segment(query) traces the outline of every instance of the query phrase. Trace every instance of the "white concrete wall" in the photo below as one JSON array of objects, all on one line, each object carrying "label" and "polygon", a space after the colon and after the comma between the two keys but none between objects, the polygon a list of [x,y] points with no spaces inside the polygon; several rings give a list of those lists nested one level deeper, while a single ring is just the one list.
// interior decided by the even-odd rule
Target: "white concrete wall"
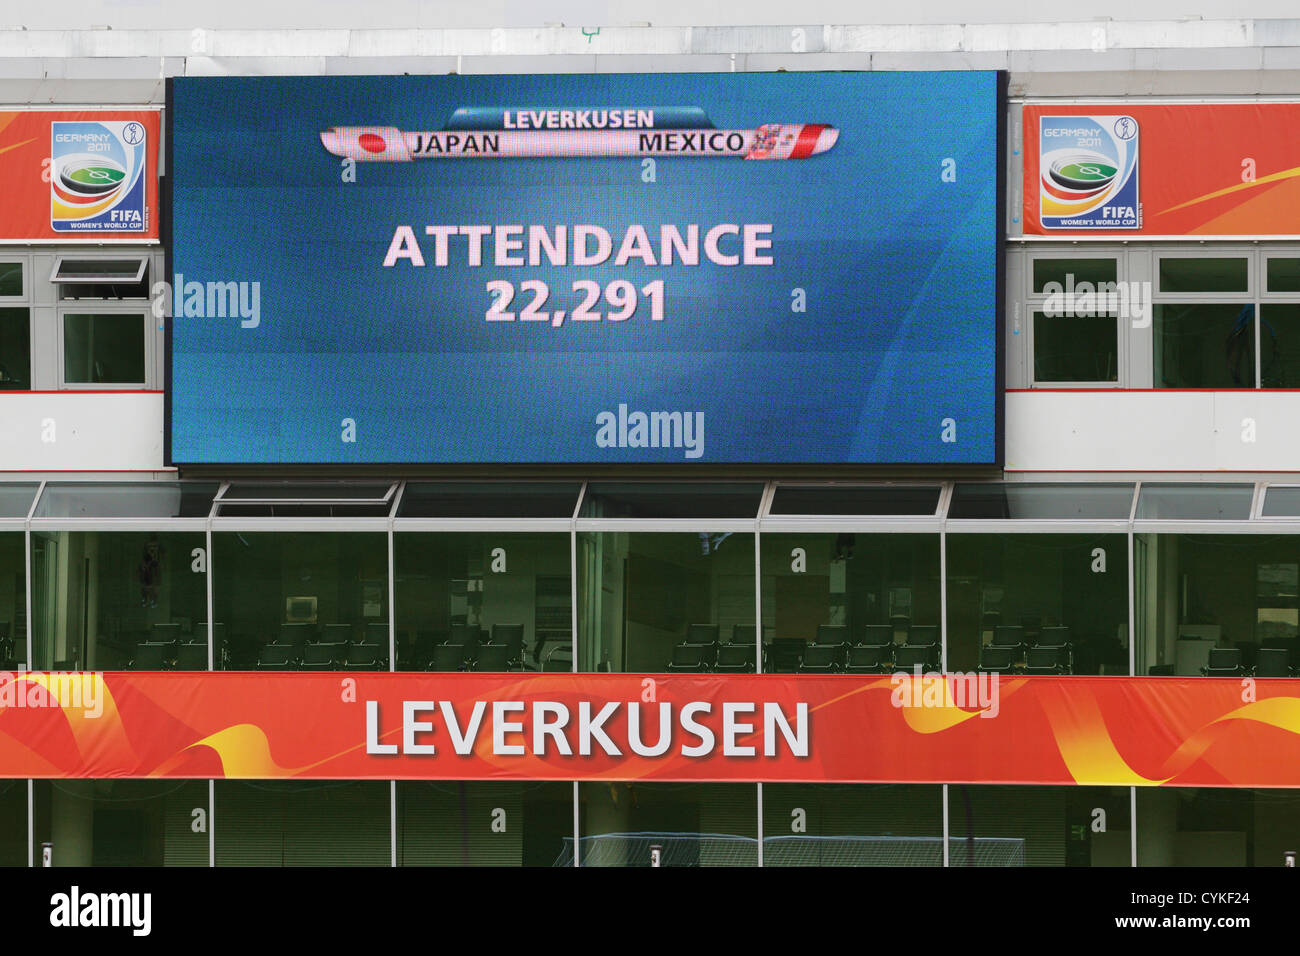
[{"label": "white concrete wall", "polygon": [[162,392],[43,392],[0,394],[0,472],[40,471],[147,471],[163,469],[163,421],[164,401]]}]

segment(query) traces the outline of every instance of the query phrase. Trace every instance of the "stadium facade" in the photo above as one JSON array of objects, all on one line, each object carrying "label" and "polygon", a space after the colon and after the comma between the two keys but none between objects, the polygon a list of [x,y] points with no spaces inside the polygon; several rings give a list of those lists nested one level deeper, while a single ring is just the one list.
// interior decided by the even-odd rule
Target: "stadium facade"
[{"label": "stadium facade", "polygon": [[[695,27],[361,28],[326,11],[322,29],[0,29],[0,164],[7,181],[0,241],[0,861],[58,865],[1283,865],[1300,843],[1299,725],[1289,684],[1300,655],[1300,20]],[[530,268],[663,266],[669,287],[595,271],[601,315],[639,308],[573,366],[553,365],[555,349],[477,337],[526,307]],[[584,108],[603,119],[655,107],[683,139],[578,139]],[[763,352],[732,325],[775,296],[809,353]],[[723,323],[723,341],[646,345],[620,356],[614,334],[646,335],[682,316]],[[431,344],[401,337],[446,319],[471,285],[481,301],[472,334]],[[341,733],[321,700],[346,684],[374,716]],[[640,701],[642,722],[663,701],[673,743],[661,751],[623,717]],[[381,106],[430,94],[439,113],[415,129]],[[493,149],[499,135],[526,159],[428,157],[429,149]],[[529,701],[527,747],[510,750],[512,712],[501,701]],[[73,699],[41,672],[100,674]],[[881,700],[844,717],[831,705],[866,687]],[[737,105],[785,103],[788,115],[726,116]],[[555,339],[579,327],[557,310],[538,326]],[[733,184],[752,167],[769,189],[754,200]],[[479,701],[492,727],[460,752]],[[847,189],[828,171],[838,152],[855,163]],[[763,427],[729,427],[727,396]],[[593,730],[602,701],[615,701],[608,739]],[[791,279],[787,254],[829,270]],[[844,209],[865,225],[857,237],[833,225]],[[631,387],[682,366],[675,385]],[[933,159],[914,183],[902,160]],[[514,306],[482,292],[506,284]]]}]

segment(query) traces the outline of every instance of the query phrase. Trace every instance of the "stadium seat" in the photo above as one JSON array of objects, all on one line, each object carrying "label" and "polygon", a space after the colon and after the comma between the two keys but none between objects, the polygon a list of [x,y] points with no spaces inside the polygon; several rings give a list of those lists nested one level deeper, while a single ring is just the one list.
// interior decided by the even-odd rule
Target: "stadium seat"
[{"label": "stadium seat", "polygon": [[176,668],[182,670],[206,670],[208,666],[208,655],[206,642],[202,643],[194,643],[180,644],[177,650]]},{"label": "stadium seat", "polygon": [[844,649],[841,645],[811,644],[805,649],[799,669],[799,673],[834,673],[842,670],[842,664]]},{"label": "stadium seat", "polygon": [[892,647],[894,640],[893,629],[887,625],[866,625],[862,630],[862,634],[859,642],[860,646],[884,648]]},{"label": "stadium seat", "polygon": [[1289,664],[1289,651],[1282,647],[1260,647],[1257,652],[1253,673],[1255,677],[1278,678],[1291,676]]},{"label": "stadium seat", "polygon": [[429,669],[435,671],[457,671],[461,669],[466,657],[466,647],[462,644],[444,644],[433,646]]},{"label": "stadium seat", "polygon": [[353,642],[353,627],[349,624],[325,624],[321,629],[317,639],[323,644],[348,644]]},{"label": "stadium seat", "polygon": [[510,669],[509,650],[505,645],[491,644],[482,644],[479,648],[472,670],[483,672],[505,672]]},{"label": "stadium seat", "polygon": [[139,670],[162,670],[169,663],[167,652],[173,645],[159,643],[145,642],[137,645],[134,658],[131,663],[131,668]]},{"label": "stadium seat", "polygon": [[257,669],[275,669],[279,670],[295,668],[297,663],[296,650],[291,644],[264,644],[258,649]]},{"label": "stadium seat", "polygon": [[883,673],[892,669],[893,661],[888,647],[871,645],[857,645],[849,648],[847,652],[847,662],[844,669],[846,673],[862,674]]},{"label": "stadium seat", "polygon": [[1049,646],[1028,647],[1026,654],[1024,673],[1034,675],[1047,675],[1068,673],[1067,669],[1064,664],[1064,648]]},{"label": "stadium seat", "polygon": [[1069,647],[1071,642],[1071,629],[1067,626],[1049,626],[1040,628],[1034,646]]},{"label": "stadium seat", "polygon": [[667,668],[671,672],[689,672],[700,673],[708,670],[708,665],[706,649],[710,645],[698,644],[678,644],[673,647],[672,656]]},{"label": "stadium seat", "polygon": [[913,625],[908,629],[906,644],[910,646],[932,648],[939,646],[939,627],[935,625]]},{"label": "stadium seat", "polygon": [[275,643],[282,646],[302,646],[307,642],[312,629],[311,625],[304,623],[281,624]]},{"label": "stadium seat", "polygon": [[1007,674],[1013,672],[1014,660],[1014,651],[1012,647],[986,646],[981,649],[979,664],[977,671],[981,673],[990,673]]},{"label": "stadium seat", "polygon": [[767,665],[766,670],[776,673],[794,673],[798,671],[807,645],[806,641],[798,638],[775,638],[768,650]]},{"label": "stadium seat", "polygon": [[756,642],[756,625],[738,624],[733,626],[730,639],[730,643],[734,645],[740,644],[745,645],[754,646]]},{"label": "stadium seat", "polygon": [[572,651],[570,646],[561,644],[551,648],[542,662],[542,671],[547,672],[571,672],[573,667]]},{"label": "stadium seat", "polygon": [[900,671],[911,673],[919,665],[923,670],[931,666],[933,654],[933,647],[928,645],[920,646],[907,644],[895,648],[892,656],[893,660],[892,670],[896,672]]},{"label": "stadium seat", "polygon": [[694,623],[688,625],[683,643],[692,644],[716,644],[719,640],[719,628],[718,624]]},{"label": "stadium seat", "polygon": [[814,645],[843,647],[849,644],[849,630],[847,626],[841,625],[818,625],[814,641]]},{"label": "stadium seat", "polygon": [[1216,647],[1209,650],[1207,664],[1201,669],[1204,676],[1234,677],[1243,676],[1242,652],[1239,648],[1231,647],[1227,648]]},{"label": "stadium seat", "polygon": [[338,666],[346,657],[347,643],[317,643],[305,645],[301,651],[301,667],[305,670],[331,670]]},{"label": "stadium seat", "polygon": [[386,663],[386,657],[380,645],[368,643],[351,644],[347,649],[344,665],[345,669],[369,670],[378,669]]},{"label": "stadium seat", "polygon": [[465,647],[465,660],[472,660],[476,657],[478,645],[480,644],[482,635],[480,626],[461,623],[451,624],[447,643]]},{"label": "stadium seat", "polygon": [[1012,648],[1013,654],[1018,655],[1026,645],[1024,629],[1021,625],[999,625],[994,628],[993,637],[988,646],[999,648]]},{"label": "stadium seat", "polygon": [[524,624],[515,623],[501,623],[491,625],[491,644],[505,646],[507,650],[507,660],[510,668],[522,668],[523,656]]},{"label": "stadium seat", "polygon": [[755,673],[756,649],[752,644],[748,645],[731,643],[720,647],[714,669],[718,673]]}]

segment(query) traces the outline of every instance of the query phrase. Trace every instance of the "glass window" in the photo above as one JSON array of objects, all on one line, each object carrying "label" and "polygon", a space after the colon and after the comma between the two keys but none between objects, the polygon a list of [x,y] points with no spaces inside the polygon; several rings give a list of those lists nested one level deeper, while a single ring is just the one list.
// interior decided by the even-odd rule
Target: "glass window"
[{"label": "glass window", "polygon": [[959,534],[947,535],[947,600],[948,670],[967,673],[981,667],[1006,671],[1027,667],[1034,673],[1129,674],[1127,536],[1123,534]]},{"label": "glass window", "polygon": [[397,786],[398,866],[500,866],[553,867],[568,854],[568,865],[572,866],[573,806],[573,784],[566,782],[500,782],[398,781]]},{"label": "glass window", "polygon": [[838,671],[850,666],[854,645],[871,645],[882,649],[872,667],[887,670],[897,657],[903,667],[908,652],[895,645],[928,646],[924,664],[937,667],[939,660],[940,621],[939,536],[935,534],[844,533],[840,534],[766,533],[761,536],[765,671],[774,673]]},{"label": "glass window", "polygon": [[388,517],[397,485],[391,482],[361,483],[330,482],[241,482],[230,485],[217,505],[217,514],[228,517]]},{"label": "glass window", "polygon": [[775,490],[770,513],[774,515],[932,516],[936,514],[941,489],[937,486],[837,485],[794,485],[780,484]]},{"label": "glass window", "polygon": [[763,788],[764,866],[943,866],[942,787],[935,785],[765,784]]},{"label": "glass window", "polygon": [[219,780],[215,782],[214,835],[217,866],[391,866],[391,811],[390,784],[385,781],[241,781]]},{"label": "glass window", "polygon": [[1261,308],[1260,336],[1261,340],[1261,385],[1265,388],[1300,388],[1300,304],[1264,304]]},{"label": "glass window", "polygon": [[397,670],[572,670],[572,614],[569,533],[398,533],[394,536]]},{"label": "glass window", "polygon": [[397,517],[504,518],[570,518],[575,510],[580,484],[573,482],[507,482],[451,483],[414,482],[406,484]]},{"label": "glass window", "polygon": [[1300,292],[1300,258],[1268,258],[1267,263],[1267,280],[1266,287],[1268,292]]},{"label": "glass window", "polygon": [[1248,292],[1248,259],[1243,257],[1173,257],[1159,259],[1159,292]]},{"label": "glass window", "polygon": [[0,670],[7,671],[15,670],[26,661],[26,571],[24,554],[25,546],[23,531],[0,531]]},{"label": "glass window", "polygon": [[53,866],[108,867],[139,866],[207,866],[209,862],[209,834],[193,831],[194,809],[202,809],[210,818],[207,780],[99,780],[35,780],[33,786],[33,839],[38,866],[42,844],[51,843]]},{"label": "glass window", "polygon": [[1199,484],[1193,483],[1175,484],[1143,483],[1135,515],[1136,519],[1248,520],[1255,492],[1252,484]]},{"label": "glass window", "polygon": [[31,357],[29,312],[27,308],[0,307],[0,390],[29,390],[31,386]]},{"label": "glass window", "polygon": [[720,484],[677,482],[630,484],[594,483],[588,485],[581,512],[583,517],[604,518],[752,518],[757,516],[763,489],[762,483]]},{"label": "glass window", "polygon": [[214,569],[214,630],[216,668],[233,670],[273,669],[388,670],[389,642],[387,535],[382,532],[213,532]]},{"label": "glass window", "polygon": [[1054,316],[1035,311],[1033,318],[1034,352],[1034,381],[1039,382],[1118,382],[1119,347],[1118,322],[1114,316]]},{"label": "glass window", "polygon": [[1117,278],[1117,260],[1113,258],[1037,258],[1033,260],[1033,290],[1036,294],[1045,292],[1048,283],[1058,283],[1063,287],[1076,287],[1081,283],[1091,283],[1095,287],[1098,283],[1115,282]]},{"label": "glass window", "polygon": [[1286,852],[1300,850],[1300,791],[1282,789],[1138,787],[1137,791],[1138,859],[1139,866],[1212,867],[1285,867]]},{"label": "glass window", "polygon": [[1300,660],[1300,535],[1248,535],[1138,534],[1135,538],[1136,586],[1136,616],[1140,638],[1135,650],[1138,675],[1288,676]]},{"label": "glass window", "polygon": [[28,814],[27,783],[25,779],[0,780],[0,867],[18,867],[27,865],[27,824]]},{"label": "glass window", "polygon": [[219,487],[215,482],[138,482],[134,483],[70,482],[47,483],[33,518],[165,518],[176,517],[205,518],[209,514],[213,498]]},{"label": "glass window", "polygon": [[1154,347],[1154,383],[1156,388],[1252,388],[1255,384],[1255,358],[1254,305],[1238,303],[1181,303],[1177,304],[1156,304],[1153,309]]},{"label": "glass window", "polygon": [[[699,533],[577,533],[579,616],[579,671],[662,672],[670,669],[700,672],[714,669],[721,657],[731,661],[734,651],[721,652],[722,642],[754,647],[754,535],[750,533]],[[753,672],[756,663],[742,654],[734,662],[741,672]]]},{"label": "glass window", "polygon": [[0,483],[0,518],[26,518],[39,485],[35,483]]},{"label": "glass window", "polygon": [[960,483],[955,486],[948,517],[952,519],[1094,519],[1127,520],[1131,509],[1134,485],[1127,484],[1042,483],[1038,484],[996,483]]},{"label": "glass window", "polygon": [[1261,513],[1261,517],[1300,517],[1300,487],[1272,486],[1267,488]]},{"label": "glass window", "polygon": [[123,259],[79,259],[59,258],[50,280],[58,285],[60,300],[92,299],[110,300],[147,298],[149,293],[148,260],[144,257]]},{"label": "glass window", "polygon": [[[661,866],[757,866],[757,787],[753,784],[586,782],[579,785],[580,866],[651,866],[655,853]],[[567,854],[558,861],[562,865],[572,865],[572,836],[567,839]]]},{"label": "glass window", "polygon": [[953,867],[974,866],[1015,866],[1126,867],[1131,866],[1130,793],[1127,787],[1035,787],[950,785],[949,790],[949,865]]},{"label": "glass window", "polygon": [[205,548],[204,532],[80,532],[33,530],[33,650],[36,669],[130,670],[201,669],[207,668],[206,579],[201,563],[196,569],[194,552]]},{"label": "glass window", "polygon": [[19,261],[0,261],[0,297],[20,297],[24,295],[23,280],[23,263]]},{"label": "glass window", "polygon": [[145,346],[144,321],[141,315],[132,313],[70,313],[64,315],[64,381],[73,384],[143,384],[145,380]]}]

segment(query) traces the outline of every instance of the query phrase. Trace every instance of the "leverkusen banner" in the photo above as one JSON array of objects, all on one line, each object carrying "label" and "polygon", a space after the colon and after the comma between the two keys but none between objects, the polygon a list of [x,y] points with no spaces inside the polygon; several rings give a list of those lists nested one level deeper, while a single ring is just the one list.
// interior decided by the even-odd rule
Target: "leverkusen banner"
[{"label": "leverkusen banner", "polygon": [[0,241],[64,241],[78,239],[144,241],[157,238],[159,112],[153,111],[82,110],[78,111],[0,111],[0,182],[4,182],[5,198],[0,207]]},{"label": "leverkusen banner", "polygon": [[1033,235],[1190,236],[1292,236],[1300,234],[1300,103],[1178,104],[1075,104],[1064,106],[1026,105],[1023,110],[1023,233]]},{"label": "leverkusen banner", "polygon": [[0,674],[0,776],[9,778],[110,777],[367,779],[873,782],[1300,787],[1300,681],[1100,677],[677,675],[116,672],[100,674]]}]

